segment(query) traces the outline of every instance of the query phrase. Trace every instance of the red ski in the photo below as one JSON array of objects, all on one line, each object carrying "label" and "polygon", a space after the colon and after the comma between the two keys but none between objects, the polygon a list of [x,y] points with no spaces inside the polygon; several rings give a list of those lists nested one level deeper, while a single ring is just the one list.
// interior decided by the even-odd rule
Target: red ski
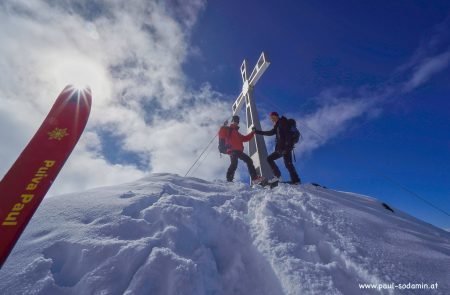
[{"label": "red ski", "polygon": [[66,86],[57,99],[49,113],[39,129],[13,165],[0,182],[0,269],[28,223],[57,176],[75,146],[85,127],[88,119],[91,107],[91,93],[90,89],[79,90],[71,86]]}]

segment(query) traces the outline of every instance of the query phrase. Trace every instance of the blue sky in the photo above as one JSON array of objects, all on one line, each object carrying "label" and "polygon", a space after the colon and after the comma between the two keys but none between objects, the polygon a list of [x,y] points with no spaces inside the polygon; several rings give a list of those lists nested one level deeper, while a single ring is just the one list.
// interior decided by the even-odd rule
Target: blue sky
[{"label": "blue sky", "polygon": [[[131,181],[155,172],[185,173],[215,134],[222,121],[230,115],[231,104],[238,95],[242,86],[239,69],[244,57],[253,66],[262,51],[266,51],[272,63],[257,85],[255,93],[263,126],[268,127],[267,113],[274,110],[297,119],[304,139],[297,149],[297,168],[304,182],[317,182],[332,188],[370,195],[438,226],[450,228],[450,218],[430,208],[384,178],[392,178],[445,210],[450,212],[450,118],[449,82],[450,60],[450,2],[444,1],[258,1],[76,0],[5,0],[0,2],[0,73],[0,176],[6,172],[43,120],[57,95],[67,84],[90,85],[93,95],[93,105],[88,125],[76,148],[50,191],[49,196]],[[224,179],[229,160],[225,157],[220,158],[214,142],[191,176],[210,180]],[[245,182],[247,173],[241,164],[236,176]]]},{"label": "blue sky", "polygon": [[[384,176],[391,178],[450,213],[450,91],[448,57],[442,67],[408,92],[402,90],[426,60],[450,51],[450,2],[443,1],[285,1],[281,4],[274,1],[210,1],[201,15],[192,33],[191,42],[202,54],[189,60],[183,67],[194,84],[209,81],[217,91],[230,94],[230,103],[239,92],[241,84],[238,68],[244,57],[253,65],[262,50],[266,51],[272,63],[257,85],[255,94],[262,118],[272,109],[299,118],[316,110],[322,92],[329,91],[339,100],[350,96],[352,101],[366,100],[366,96],[382,96],[373,107],[375,114],[356,116],[346,123],[343,130],[316,149],[297,158],[296,167],[305,182],[316,182],[338,189],[372,195],[422,219],[445,228],[450,228],[450,218],[417,200],[402,189],[386,180]],[[313,132],[303,127],[304,134]]]}]

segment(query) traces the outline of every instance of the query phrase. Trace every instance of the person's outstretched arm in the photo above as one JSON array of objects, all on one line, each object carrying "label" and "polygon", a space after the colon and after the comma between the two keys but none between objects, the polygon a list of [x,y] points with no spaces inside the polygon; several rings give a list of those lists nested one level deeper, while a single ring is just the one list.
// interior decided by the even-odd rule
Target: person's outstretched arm
[{"label": "person's outstretched arm", "polygon": [[272,136],[276,134],[276,131],[274,127],[272,130],[266,131],[256,130],[256,129],[254,130],[256,134],[267,136]]},{"label": "person's outstretched arm", "polygon": [[253,130],[252,132],[247,135],[243,136],[245,135],[240,134],[241,138],[241,139],[243,142],[247,142],[251,140],[254,137],[255,133]]}]

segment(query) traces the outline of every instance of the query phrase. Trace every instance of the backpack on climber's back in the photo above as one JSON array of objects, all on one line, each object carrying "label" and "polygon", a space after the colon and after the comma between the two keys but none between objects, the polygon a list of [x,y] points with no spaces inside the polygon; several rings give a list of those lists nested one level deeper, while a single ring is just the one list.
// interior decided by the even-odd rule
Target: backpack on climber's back
[{"label": "backpack on climber's back", "polygon": [[219,143],[218,148],[220,153],[223,154],[227,154],[227,152],[230,147],[229,141],[231,133],[231,128],[228,126],[222,126],[219,131],[218,135],[219,139]]},{"label": "backpack on climber's back", "polygon": [[289,139],[288,140],[292,145],[293,146],[299,142],[301,135],[296,125],[296,121],[292,118],[287,120],[288,130],[288,135]]}]

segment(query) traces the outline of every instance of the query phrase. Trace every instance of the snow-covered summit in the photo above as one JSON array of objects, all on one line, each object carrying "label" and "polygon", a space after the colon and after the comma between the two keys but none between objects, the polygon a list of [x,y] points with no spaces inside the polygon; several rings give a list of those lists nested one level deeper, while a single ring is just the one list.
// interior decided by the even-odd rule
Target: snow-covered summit
[{"label": "snow-covered summit", "polygon": [[[272,190],[260,188],[253,189],[242,183],[208,182],[193,178],[185,178],[170,174],[155,174],[137,182],[45,199],[9,258],[0,272],[0,294],[279,294],[435,294],[448,294],[450,290],[450,233],[416,219],[395,209],[395,213],[385,209],[379,201],[365,196],[335,191],[311,185],[292,186],[282,185]],[[391,289],[381,289],[381,284],[399,284],[406,288],[408,284],[438,284],[435,290]],[[380,291],[361,289],[359,284],[371,284],[379,286]]]}]

